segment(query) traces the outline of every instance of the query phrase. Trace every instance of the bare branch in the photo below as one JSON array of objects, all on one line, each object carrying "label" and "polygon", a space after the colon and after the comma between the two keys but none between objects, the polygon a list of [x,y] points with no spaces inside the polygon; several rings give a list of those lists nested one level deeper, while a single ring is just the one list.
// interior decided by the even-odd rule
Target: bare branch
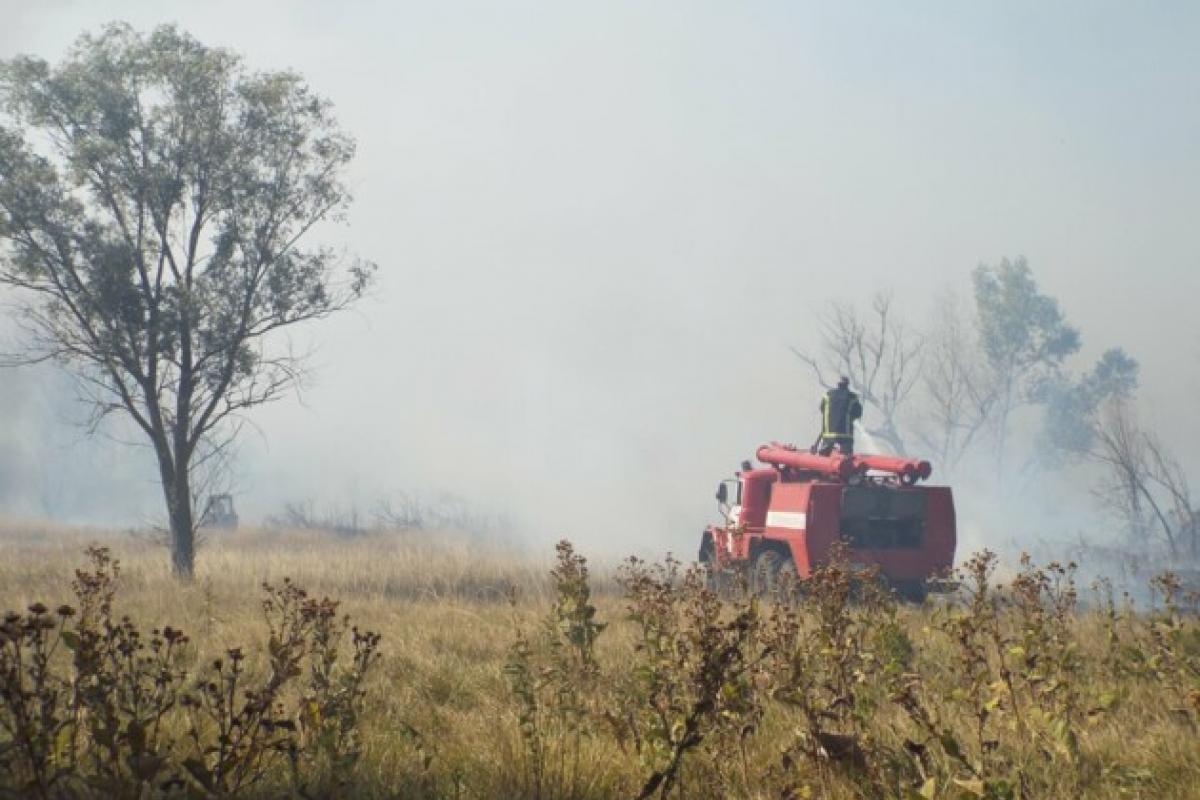
[{"label": "bare branch", "polygon": [[807,365],[823,388],[832,388],[833,382],[826,375],[846,375],[864,403],[876,413],[879,423],[867,429],[869,433],[888,443],[898,454],[906,451],[900,420],[920,378],[922,366],[922,338],[894,316],[892,296],[888,293],[879,293],[873,298],[870,316],[865,320],[853,305],[843,302],[832,303],[818,318],[821,347],[817,354],[791,348],[792,352]]},{"label": "bare branch", "polygon": [[1186,541],[1189,557],[1200,558],[1200,543],[1197,539],[1200,519],[1191,501],[1189,484],[1182,468],[1153,433],[1140,427],[1127,400],[1118,398],[1108,402],[1094,431],[1096,446],[1090,454],[1093,459],[1106,467],[1107,475],[1095,493],[1106,505],[1119,513],[1126,523],[1129,535],[1139,544],[1157,530],[1172,556],[1180,555],[1181,537]]},{"label": "bare branch", "polygon": [[923,413],[918,423],[918,439],[950,470],[954,469],[971,449],[980,433],[985,429],[998,398],[998,394],[973,332],[963,320],[958,310],[960,305],[954,294],[947,292],[939,298],[929,334],[922,342],[923,369],[920,380],[923,390]]}]

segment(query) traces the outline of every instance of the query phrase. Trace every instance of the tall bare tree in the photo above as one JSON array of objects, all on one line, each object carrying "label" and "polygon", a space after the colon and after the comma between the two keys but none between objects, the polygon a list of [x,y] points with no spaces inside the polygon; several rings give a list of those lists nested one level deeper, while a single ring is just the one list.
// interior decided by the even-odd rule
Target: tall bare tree
[{"label": "tall bare tree", "polygon": [[60,65],[25,56],[0,66],[0,95],[7,115],[0,119],[0,283],[19,289],[30,345],[16,361],[59,360],[87,384],[98,418],[114,413],[126,415],[153,446],[169,521],[173,569],[182,577],[193,574],[196,518],[191,480],[198,461],[221,451],[244,411],[278,398],[297,383],[305,363],[277,334],[348,307],[368,286],[374,266],[301,244],[320,220],[339,219],[351,201],[342,176],[354,153],[354,141],[337,126],[329,105],[292,72],[249,72],[233,52],[208,47],[171,26],[142,35],[123,25],[111,25],[98,36],[82,36]]},{"label": "tall bare tree", "polygon": [[1186,473],[1157,436],[1141,427],[1128,400],[1118,396],[1108,401],[1095,427],[1091,456],[1106,468],[1105,478],[1094,492],[1102,503],[1121,517],[1132,541],[1140,545],[1157,534],[1173,557],[1186,556],[1194,560],[1200,559],[1200,514],[1193,502]]},{"label": "tall bare tree", "polygon": [[906,448],[900,425],[900,416],[920,377],[922,338],[895,314],[892,294],[883,291],[872,298],[870,311],[864,314],[853,304],[835,301],[819,318],[821,342],[818,351],[791,350],[810,368],[822,387],[832,389],[840,375],[846,375],[866,406],[874,410],[878,423],[867,429],[868,433],[884,441],[897,453],[906,453]]},{"label": "tall bare tree", "polygon": [[938,300],[934,320],[925,338],[922,365],[922,412],[917,433],[919,439],[948,471],[954,469],[977,442],[985,430],[998,397],[995,383],[980,349],[976,332],[960,313],[960,299],[948,290]]}]

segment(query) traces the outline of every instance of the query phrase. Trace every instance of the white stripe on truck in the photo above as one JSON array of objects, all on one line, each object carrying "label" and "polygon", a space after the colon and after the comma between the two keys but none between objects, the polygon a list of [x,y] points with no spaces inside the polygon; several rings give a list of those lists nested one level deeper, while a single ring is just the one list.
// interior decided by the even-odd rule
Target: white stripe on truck
[{"label": "white stripe on truck", "polygon": [[774,527],[803,530],[806,529],[806,513],[800,512],[768,511],[765,524],[769,527]]}]

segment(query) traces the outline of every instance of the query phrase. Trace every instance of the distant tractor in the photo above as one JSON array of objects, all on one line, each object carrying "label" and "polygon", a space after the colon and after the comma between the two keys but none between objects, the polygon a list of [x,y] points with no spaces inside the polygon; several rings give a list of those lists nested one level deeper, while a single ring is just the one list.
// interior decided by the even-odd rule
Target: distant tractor
[{"label": "distant tractor", "polygon": [[237,529],[239,520],[233,504],[233,497],[229,494],[216,494],[209,497],[199,523],[200,527],[231,530]]},{"label": "distant tractor", "polygon": [[720,483],[716,496],[726,524],[708,526],[701,537],[699,559],[715,577],[746,569],[752,588],[761,593],[772,593],[781,582],[808,579],[813,569],[828,561],[831,548],[838,540],[844,541],[852,569],[875,569],[901,596],[919,601],[932,587],[931,582],[952,568],[956,544],[955,511],[950,487],[917,485],[928,478],[932,470],[928,461],[869,455],[819,455],[775,443],[758,448],[757,457],[767,467],[755,468],[747,461],[733,479]]}]

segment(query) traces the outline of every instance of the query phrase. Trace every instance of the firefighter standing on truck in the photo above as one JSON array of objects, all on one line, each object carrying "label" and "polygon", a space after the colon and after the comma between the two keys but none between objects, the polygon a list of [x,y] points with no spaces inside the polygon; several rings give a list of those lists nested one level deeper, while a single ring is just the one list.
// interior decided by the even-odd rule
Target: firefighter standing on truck
[{"label": "firefighter standing on truck", "polygon": [[849,378],[842,376],[839,381],[836,388],[829,390],[821,400],[820,409],[822,415],[823,427],[819,442],[819,454],[830,455],[836,445],[844,455],[853,454],[853,423],[862,416],[862,406],[857,394],[849,389]]}]

